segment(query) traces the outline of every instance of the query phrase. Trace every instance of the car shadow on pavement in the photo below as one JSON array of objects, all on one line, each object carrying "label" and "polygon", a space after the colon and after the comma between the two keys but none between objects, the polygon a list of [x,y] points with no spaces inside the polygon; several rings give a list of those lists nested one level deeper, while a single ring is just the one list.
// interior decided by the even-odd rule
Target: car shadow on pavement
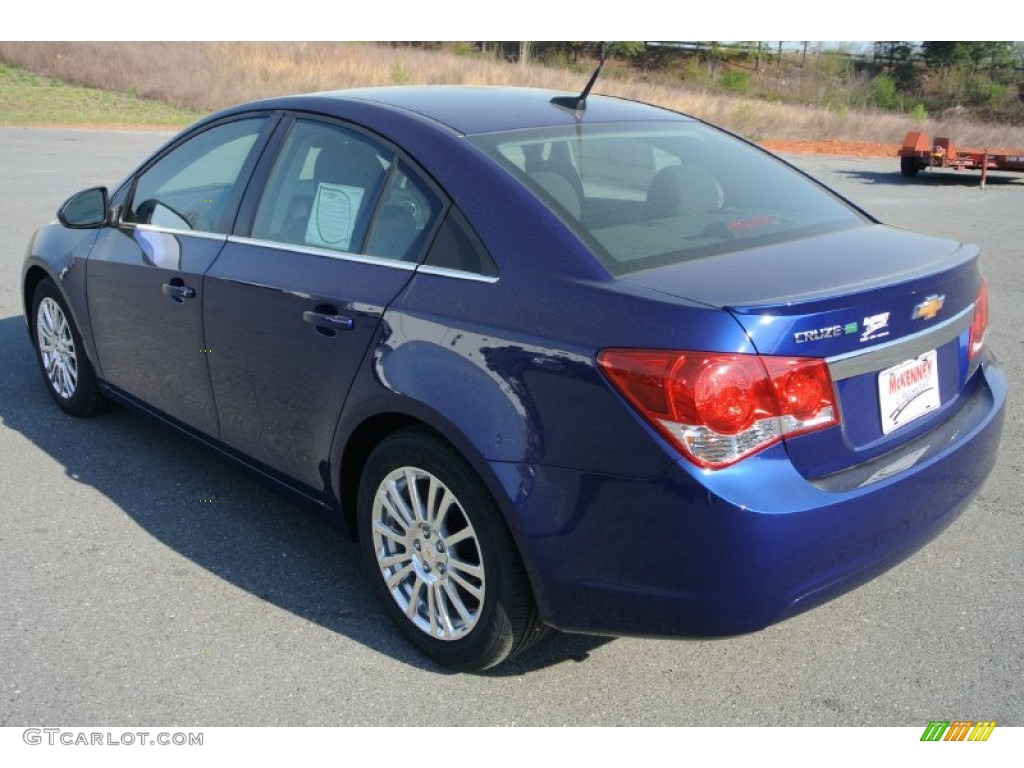
[{"label": "car shadow on pavement", "polygon": [[[881,171],[844,168],[836,169],[836,173],[849,179],[858,180],[873,184],[882,184],[898,186],[976,187],[980,187],[981,179],[980,171],[929,170],[920,173],[916,178],[903,177],[898,168],[894,171]],[[1024,186],[1024,175],[996,173],[990,172],[985,183],[990,187],[1013,186]]]},{"label": "car shadow on pavement", "polygon": [[[144,416],[119,408],[89,419],[75,419],[57,408],[44,388],[22,317],[0,319],[0,427],[17,431],[61,465],[69,480],[98,490],[154,538],[207,571],[265,601],[413,667],[444,674],[453,672],[426,659],[408,644],[387,618],[367,579],[357,547],[331,525],[225,461],[211,461],[211,452]],[[570,661],[579,661],[612,638],[550,632],[538,644],[491,674],[508,675],[522,674]]]}]

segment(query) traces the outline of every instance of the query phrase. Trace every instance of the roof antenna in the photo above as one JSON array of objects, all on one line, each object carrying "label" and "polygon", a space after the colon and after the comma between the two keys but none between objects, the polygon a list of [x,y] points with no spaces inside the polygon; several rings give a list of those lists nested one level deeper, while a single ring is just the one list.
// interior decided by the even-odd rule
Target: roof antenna
[{"label": "roof antenna", "polygon": [[606,45],[604,41],[600,42],[599,58],[599,63],[582,92],[579,96],[559,96],[551,98],[551,103],[557,106],[570,109],[578,112],[586,110],[586,100],[600,73],[606,58]]}]

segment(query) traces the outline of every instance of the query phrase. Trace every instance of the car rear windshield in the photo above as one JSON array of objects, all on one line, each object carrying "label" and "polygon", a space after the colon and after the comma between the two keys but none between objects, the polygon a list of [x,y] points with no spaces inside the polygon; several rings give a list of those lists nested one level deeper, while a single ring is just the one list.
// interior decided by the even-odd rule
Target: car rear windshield
[{"label": "car rear windshield", "polygon": [[776,243],[867,224],[863,215],[814,182],[769,155],[721,131],[700,122],[586,125],[477,135],[469,138],[526,186],[577,233],[611,274],[619,276],[647,269],[738,250]]}]

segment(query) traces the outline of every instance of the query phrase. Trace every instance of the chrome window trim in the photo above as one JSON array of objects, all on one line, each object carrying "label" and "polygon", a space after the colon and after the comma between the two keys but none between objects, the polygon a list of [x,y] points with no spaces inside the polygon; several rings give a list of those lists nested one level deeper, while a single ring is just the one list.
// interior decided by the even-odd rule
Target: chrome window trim
[{"label": "chrome window trim", "polygon": [[955,316],[937,325],[901,339],[862,350],[858,350],[825,359],[834,382],[881,370],[915,358],[919,355],[948,343],[970,328],[972,323],[975,305],[973,303]]},{"label": "chrome window trim", "polygon": [[223,233],[215,233],[198,230],[189,230],[146,224],[126,222],[121,222],[122,226],[139,230],[175,235],[183,235],[223,241],[229,239],[229,236]]},{"label": "chrome window trim", "polygon": [[366,255],[335,251],[327,249],[282,242],[232,235],[227,237],[228,242],[244,245],[269,248],[290,252],[323,257],[338,260],[393,268],[408,271],[412,271],[417,268],[415,263]]},{"label": "chrome window trim", "polygon": [[427,274],[431,275],[491,284],[498,282],[499,276],[488,276],[473,272],[447,268],[430,265],[420,265],[417,269],[417,273]]},{"label": "chrome window trim", "polygon": [[476,273],[427,265],[419,265],[415,263],[365,255],[348,253],[313,247],[234,235],[226,237],[228,242],[244,245],[248,245],[324,257],[339,260],[388,267],[408,271],[415,271],[425,274],[491,284],[498,282],[499,277],[483,275]]}]

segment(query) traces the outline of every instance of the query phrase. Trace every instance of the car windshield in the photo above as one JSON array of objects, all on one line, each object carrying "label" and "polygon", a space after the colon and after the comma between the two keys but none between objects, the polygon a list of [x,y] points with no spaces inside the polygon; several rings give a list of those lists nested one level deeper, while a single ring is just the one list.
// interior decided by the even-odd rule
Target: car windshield
[{"label": "car windshield", "polygon": [[582,125],[479,135],[469,138],[523,183],[571,227],[612,275],[620,276],[641,270],[866,224],[865,217],[820,186],[765,153],[703,123],[681,122],[668,123]]}]

